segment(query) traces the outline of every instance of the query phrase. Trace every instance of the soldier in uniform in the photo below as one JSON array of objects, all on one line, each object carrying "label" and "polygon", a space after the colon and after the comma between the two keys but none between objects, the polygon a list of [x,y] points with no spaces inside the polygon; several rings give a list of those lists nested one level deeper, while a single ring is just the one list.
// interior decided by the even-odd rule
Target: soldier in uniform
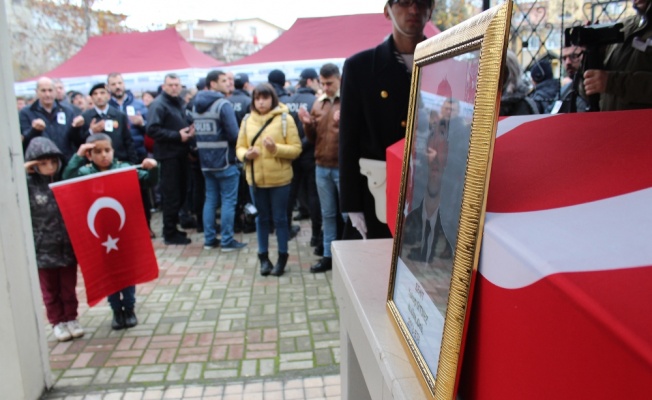
[{"label": "soldier in uniform", "polygon": [[[344,234],[345,240],[363,237],[376,238],[391,238],[387,225],[376,218],[374,198],[368,189],[366,177],[360,174],[359,160],[363,158],[385,161],[387,148],[405,136],[413,59],[416,45],[424,39],[424,29],[431,16],[435,0],[388,0],[384,8],[384,16],[393,23],[392,34],[380,45],[352,56],[345,61],[342,77],[339,157],[340,177],[340,195],[341,211],[350,215]],[[359,236],[352,228],[358,229]]]}]

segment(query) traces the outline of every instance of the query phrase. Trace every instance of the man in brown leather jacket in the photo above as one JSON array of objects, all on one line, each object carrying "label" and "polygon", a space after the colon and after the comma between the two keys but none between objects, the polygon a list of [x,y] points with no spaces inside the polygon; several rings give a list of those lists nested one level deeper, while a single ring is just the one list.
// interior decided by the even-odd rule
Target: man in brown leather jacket
[{"label": "man in brown leather jacket", "polygon": [[316,182],[322,212],[323,240],[324,251],[322,260],[310,268],[312,273],[323,272],[332,269],[331,242],[337,238],[337,219],[339,192],[339,181],[338,154],[339,150],[340,72],[336,65],[329,63],[322,66],[320,70],[320,82],[324,93],[316,99],[309,114],[305,109],[299,109],[299,116],[303,124],[306,137],[315,144]]}]

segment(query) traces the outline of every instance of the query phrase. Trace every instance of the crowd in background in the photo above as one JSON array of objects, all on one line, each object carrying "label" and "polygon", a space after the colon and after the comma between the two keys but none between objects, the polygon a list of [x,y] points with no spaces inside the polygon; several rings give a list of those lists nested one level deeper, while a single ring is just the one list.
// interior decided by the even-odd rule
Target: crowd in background
[{"label": "crowd in background", "polygon": [[[298,85],[290,84],[281,70],[270,71],[267,82],[253,84],[246,75],[213,70],[193,87],[183,87],[177,74],[168,74],[157,90],[136,95],[127,89],[119,72],[109,74],[105,82],[95,83],[88,94],[65,90],[62,80],[39,78],[34,99],[17,98],[23,148],[48,137],[56,149],[44,154],[61,162],[57,168],[63,170],[70,161],[97,167],[97,161],[87,152],[100,134],[112,159],[149,169],[160,166],[160,186],[140,188],[148,223],[154,210],[163,212],[163,241],[169,245],[185,245],[192,241],[184,230],[191,229],[204,233],[204,249],[239,250],[248,244],[237,241],[232,233],[256,231],[262,275],[283,275],[289,255],[288,243],[300,230],[292,221],[311,218],[311,245],[322,259],[310,268],[314,274],[332,269],[330,243],[338,239],[391,237],[387,225],[376,218],[374,200],[360,171],[361,158],[384,161],[386,148],[405,136],[414,49],[423,38],[423,30],[433,11],[432,0],[389,0],[384,7],[385,16],[393,22],[393,33],[375,48],[354,55],[345,62],[342,74],[334,64],[302,71]],[[650,0],[634,1],[639,14],[626,25],[626,44],[609,48],[604,70],[581,70],[585,48],[569,45],[561,51],[565,72],[562,83],[554,77],[549,59],[538,59],[530,69],[528,82],[514,54],[508,51],[502,78],[501,116],[588,111],[591,96],[600,94],[602,111],[650,108],[652,101],[649,22]],[[446,98],[438,110],[430,110],[430,126],[437,126],[436,119],[451,120],[461,111],[458,99]],[[268,236],[275,231],[278,243],[277,263],[270,262]],[[61,320],[75,330],[76,312]],[[117,329],[127,326],[125,315],[114,320]],[[125,310],[133,311],[133,302]],[[158,235],[150,229],[152,239]]]}]

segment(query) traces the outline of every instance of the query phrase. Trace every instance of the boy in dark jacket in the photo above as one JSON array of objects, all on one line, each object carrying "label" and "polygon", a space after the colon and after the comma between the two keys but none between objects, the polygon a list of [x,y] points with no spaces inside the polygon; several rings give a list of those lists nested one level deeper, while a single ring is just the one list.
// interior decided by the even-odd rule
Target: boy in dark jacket
[{"label": "boy in dark jacket", "polygon": [[25,163],[32,224],[40,286],[48,320],[53,326],[53,334],[60,342],[83,336],[85,332],[77,320],[78,302],[75,289],[77,281],[77,261],[63,219],[52,192],[48,185],[61,179],[64,161],[64,156],[57,146],[50,139],[43,137],[34,137],[26,149]]},{"label": "boy in dark jacket", "polygon": [[[64,179],[87,175],[110,170],[128,167],[130,164],[113,159],[114,152],[111,139],[108,135],[101,133],[89,136],[84,144],[80,146],[78,151],[71,159],[63,174]],[[138,322],[135,313],[135,285],[131,285],[115,293],[108,296],[108,301],[113,311],[112,329],[117,330],[134,327]],[[158,180],[157,162],[153,159],[145,158],[142,163],[142,169],[137,170],[139,181],[147,186],[154,186]],[[89,158],[92,163],[87,163]]]}]

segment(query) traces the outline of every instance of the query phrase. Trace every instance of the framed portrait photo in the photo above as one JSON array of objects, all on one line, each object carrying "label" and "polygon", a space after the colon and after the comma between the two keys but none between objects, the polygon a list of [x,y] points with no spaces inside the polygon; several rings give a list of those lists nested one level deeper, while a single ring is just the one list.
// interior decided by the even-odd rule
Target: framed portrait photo
[{"label": "framed portrait photo", "polygon": [[415,54],[400,195],[389,285],[387,307],[421,376],[424,387],[433,399],[455,399],[465,334],[480,251],[493,148],[498,117],[503,67],[512,11],[512,1],[507,1],[419,44]]}]

